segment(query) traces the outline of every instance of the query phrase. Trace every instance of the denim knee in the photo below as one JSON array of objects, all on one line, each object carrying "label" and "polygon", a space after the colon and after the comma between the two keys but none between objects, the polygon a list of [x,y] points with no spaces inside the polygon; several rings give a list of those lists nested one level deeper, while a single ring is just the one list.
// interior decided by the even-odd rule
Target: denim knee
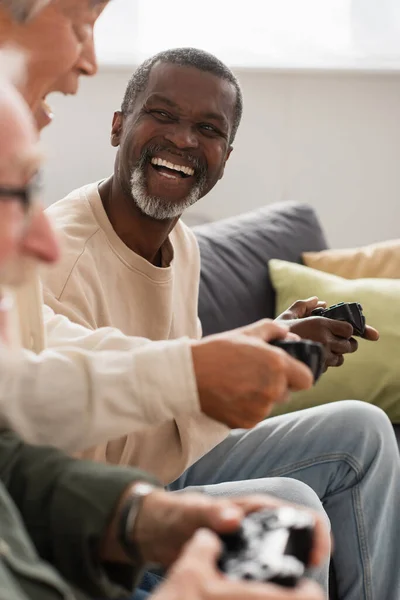
[{"label": "denim knee", "polygon": [[365,402],[354,400],[346,400],[327,405],[330,413],[326,415],[325,426],[325,436],[336,439],[338,451],[344,451],[355,456],[362,456],[366,459],[371,459],[378,453],[383,453],[389,456],[398,454],[397,444],[392,424],[384,411],[374,405]]},{"label": "denim knee", "polygon": [[368,434],[388,435],[387,434],[393,435],[393,428],[389,419],[384,411],[377,406],[358,400],[346,400],[327,405],[332,409],[332,413],[328,419],[333,419],[337,418],[340,422],[341,427],[350,431],[354,431],[361,430]]},{"label": "denim knee", "polygon": [[311,509],[320,515],[326,523],[329,529],[331,529],[330,522],[321,501],[315,491],[308,485],[296,479],[286,477],[270,478],[268,493],[284,501],[296,504]]}]

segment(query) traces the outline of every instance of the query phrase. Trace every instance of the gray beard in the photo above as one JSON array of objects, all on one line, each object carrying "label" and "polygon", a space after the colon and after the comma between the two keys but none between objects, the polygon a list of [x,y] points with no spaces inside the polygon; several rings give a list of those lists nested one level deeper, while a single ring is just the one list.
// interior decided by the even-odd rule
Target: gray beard
[{"label": "gray beard", "polygon": [[131,178],[131,192],[133,200],[142,213],[155,220],[162,221],[180,217],[183,212],[198,201],[201,197],[205,182],[205,177],[198,180],[191,190],[188,196],[178,203],[172,203],[157,197],[149,196],[146,190],[146,185],[143,167],[138,166],[133,170]]}]

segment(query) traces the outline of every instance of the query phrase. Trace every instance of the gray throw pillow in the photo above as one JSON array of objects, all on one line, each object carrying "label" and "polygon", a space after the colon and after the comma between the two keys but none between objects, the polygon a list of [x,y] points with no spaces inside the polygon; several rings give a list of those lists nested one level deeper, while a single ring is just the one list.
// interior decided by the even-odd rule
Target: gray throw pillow
[{"label": "gray throw pillow", "polygon": [[201,255],[201,277],[199,301],[199,313],[204,335],[220,332],[244,325],[266,317],[273,318],[275,309],[275,296],[268,272],[268,261],[273,258],[300,263],[302,252],[323,250],[327,248],[325,236],[315,212],[310,206],[294,202],[287,202],[270,205],[246,214],[194,228],[199,243]]}]

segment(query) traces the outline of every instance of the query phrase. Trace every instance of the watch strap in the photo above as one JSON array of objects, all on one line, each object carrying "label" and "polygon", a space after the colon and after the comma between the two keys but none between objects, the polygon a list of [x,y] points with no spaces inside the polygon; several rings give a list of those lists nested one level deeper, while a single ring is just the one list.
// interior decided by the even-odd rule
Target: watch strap
[{"label": "watch strap", "polygon": [[124,551],[131,559],[136,564],[142,564],[143,560],[138,546],[134,540],[132,534],[136,519],[142,504],[144,498],[156,489],[155,486],[145,482],[137,482],[132,488],[131,492],[121,508],[117,534],[119,542]]}]

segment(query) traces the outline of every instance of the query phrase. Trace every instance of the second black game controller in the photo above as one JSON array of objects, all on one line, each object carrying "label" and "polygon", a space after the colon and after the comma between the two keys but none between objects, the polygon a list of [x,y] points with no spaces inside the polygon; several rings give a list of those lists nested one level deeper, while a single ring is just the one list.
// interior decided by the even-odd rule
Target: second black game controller
[{"label": "second black game controller", "polygon": [[349,303],[342,302],[335,305],[333,305],[327,308],[318,308],[313,310],[311,314],[313,316],[322,316],[331,319],[345,321],[352,325],[354,333],[354,335],[363,336],[365,332],[366,320],[363,313],[361,304],[355,302]]},{"label": "second black game controller", "polygon": [[283,349],[294,358],[306,364],[312,372],[314,377],[314,382],[315,384],[325,369],[325,351],[322,344],[308,340],[272,340],[270,344]]},{"label": "second black game controller", "polygon": [[289,587],[294,587],[303,576],[309,563],[313,542],[315,520],[311,513],[301,511],[291,507],[282,507],[252,513],[244,518],[239,530],[234,533],[221,535],[223,550],[219,563],[219,567],[230,579],[239,580],[249,580],[261,582],[270,582]]}]

